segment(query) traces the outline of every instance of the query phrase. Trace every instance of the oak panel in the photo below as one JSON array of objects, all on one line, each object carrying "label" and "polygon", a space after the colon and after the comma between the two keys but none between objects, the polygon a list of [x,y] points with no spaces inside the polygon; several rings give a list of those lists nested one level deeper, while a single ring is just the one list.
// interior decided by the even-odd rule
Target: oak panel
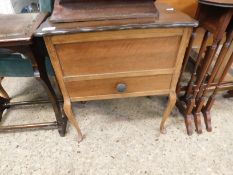
[{"label": "oak panel", "polygon": [[138,39],[122,40],[102,41],[86,42],[80,43],[62,44],[56,45],[57,54],[58,54],[62,68],[64,76],[84,75],[114,73],[118,73],[136,71],[141,71],[159,69],[164,69],[173,68],[174,66],[181,37],[179,36],[174,36],[172,37],[162,37],[152,38]]},{"label": "oak panel", "polygon": [[67,34],[63,35],[52,36],[51,38],[53,43],[56,44],[75,43],[79,42],[98,41],[113,40],[132,39],[152,38],[155,37],[165,37],[181,35],[183,34],[183,28],[165,28],[163,29],[136,29],[128,30],[110,31],[94,32],[84,33],[80,33],[65,35]]},{"label": "oak panel", "polygon": [[[69,95],[71,99],[76,98],[77,101],[80,97],[80,99],[83,97],[95,97],[92,99],[105,99],[106,97],[101,98],[101,96],[105,96],[107,95],[114,98],[114,95],[125,96],[126,98],[128,93],[129,94],[135,93],[135,96],[137,96],[136,94],[142,92],[140,93],[152,92],[152,94],[156,91],[160,90],[165,92],[169,92],[169,91],[172,75],[159,75],[157,76],[141,76],[137,77],[121,78],[106,79],[94,80],[77,81],[69,82],[65,82]],[[126,88],[125,92],[121,93],[117,91],[116,86],[120,83],[126,84]]]}]

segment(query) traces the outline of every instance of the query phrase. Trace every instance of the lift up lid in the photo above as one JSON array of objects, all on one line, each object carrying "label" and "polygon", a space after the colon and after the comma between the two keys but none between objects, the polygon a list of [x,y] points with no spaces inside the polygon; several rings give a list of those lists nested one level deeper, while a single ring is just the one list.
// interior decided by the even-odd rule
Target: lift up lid
[{"label": "lift up lid", "polygon": [[111,20],[134,19],[139,19],[143,18],[154,20],[159,18],[159,13],[155,5],[155,0],[55,0],[53,13],[50,19],[51,22],[56,23],[74,22],[83,21],[96,21]]}]

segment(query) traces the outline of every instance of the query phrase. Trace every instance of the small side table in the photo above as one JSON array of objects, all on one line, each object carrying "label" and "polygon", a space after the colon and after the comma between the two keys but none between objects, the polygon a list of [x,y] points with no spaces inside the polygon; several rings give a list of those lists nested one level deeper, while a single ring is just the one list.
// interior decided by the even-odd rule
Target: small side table
[{"label": "small side table", "polygon": [[[201,112],[203,112],[207,131],[212,131],[211,122],[211,118],[209,114],[209,110],[213,104],[213,100],[207,102],[206,107],[205,106],[206,99],[210,86],[212,86],[215,78],[220,68],[224,58],[225,57],[233,38],[232,25],[231,21],[233,16],[233,1],[223,0],[199,0],[198,8],[196,14],[196,18],[200,23],[200,27],[203,27],[205,29],[205,33],[203,39],[199,52],[196,59],[195,66],[188,84],[185,90],[185,94],[179,98],[177,105],[180,111],[185,117],[185,122],[188,134],[191,135],[193,132],[192,125],[192,120],[193,116],[197,133],[202,133],[201,116]],[[196,33],[197,29],[194,29],[192,35],[189,45],[186,51],[184,63],[183,62],[181,77],[184,72],[188,62],[192,48],[193,43]],[[220,43],[224,36],[225,32],[227,32],[227,38],[215,63],[214,58],[220,46]],[[213,42],[211,46],[207,48],[207,41],[211,33],[213,36]],[[180,94],[181,90],[180,79],[177,88],[177,94]],[[211,65],[215,64],[212,70],[211,69]],[[221,83],[221,77],[217,86]],[[213,93],[212,98],[215,96],[216,92]],[[202,59],[203,54],[206,56]],[[209,74],[210,69],[212,74]]]},{"label": "small side table", "polygon": [[[45,55],[42,54],[40,49],[43,42],[42,38],[34,38],[33,36],[34,32],[48,15],[40,13],[37,14],[24,14],[4,15],[0,15],[0,23],[5,25],[0,25],[0,48],[4,50],[9,53],[20,53],[26,56],[31,62],[34,73],[34,77],[39,81],[46,91],[51,102],[56,116],[56,121],[52,122],[42,123],[27,124],[6,126],[0,126],[0,132],[18,129],[35,128],[58,128],[59,134],[63,137],[65,134],[67,121],[65,116],[64,116],[57,99],[54,91],[52,87],[46,71],[45,62]],[[12,106],[23,105],[29,105],[39,103],[44,103],[47,101],[31,102],[23,102],[11,103],[6,91],[3,88],[0,84],[0,120],[1,122],[3,112]]]}]

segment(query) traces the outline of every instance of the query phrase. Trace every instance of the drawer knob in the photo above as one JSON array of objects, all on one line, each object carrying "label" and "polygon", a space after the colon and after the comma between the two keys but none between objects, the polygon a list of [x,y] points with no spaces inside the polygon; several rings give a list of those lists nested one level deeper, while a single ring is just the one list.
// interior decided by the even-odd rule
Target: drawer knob
[{"label": "drawer knob", "polygon": [[120,93],[125,92],[126,88],[126,85],[124,83],[120,83],[118,84],[117,84],[116,88],[118,92],[122,92]]}]

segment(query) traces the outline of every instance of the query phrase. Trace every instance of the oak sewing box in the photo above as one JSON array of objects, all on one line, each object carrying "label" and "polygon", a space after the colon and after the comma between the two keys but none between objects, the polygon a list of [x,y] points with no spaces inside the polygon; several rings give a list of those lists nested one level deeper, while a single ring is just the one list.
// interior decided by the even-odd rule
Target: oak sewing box
[{"label": "oak sewing box", "polygon": [[36,31],[36,36],[43,36],[45,41],[56,76],[64,98],[64,110],[70,122],[76,129],[78,133],[78,141],[82,140],[82,133],[72,111],[71,102],[131,97],[161,95],[169,95],[169,101],[163,115],[160,127],[161,132],[165,133],[164,124],[176,102],[176,96],[175,89],[184,55],[185,50],[189,40],[192,28],[197,26],[198,22],[186,15],[164,4],[155,3],[153,0],[145,0],[141,1],[137,0],[118,1],[114,0],[107,1],[103,0],[70,1],[64,0],[63,1],[55,0],[53,15]]}]

